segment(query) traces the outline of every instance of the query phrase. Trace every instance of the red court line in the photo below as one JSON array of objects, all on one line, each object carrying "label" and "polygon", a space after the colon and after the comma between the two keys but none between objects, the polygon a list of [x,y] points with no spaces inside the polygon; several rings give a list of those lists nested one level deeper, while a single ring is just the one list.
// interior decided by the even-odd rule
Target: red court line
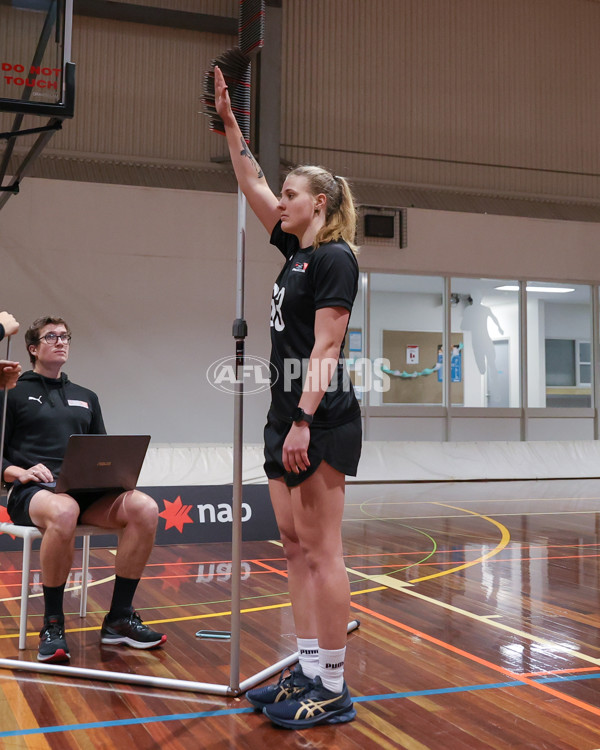
[{"label": "red court line", "polygon": [[260,560],[254,560],[250,561],[256,564],[256,565],[264,567],[268,572],[272,572],[287,578],[287,570],[282,570],[274,568],[268,565]]},{"label": "red court line", "polygon": [[438,639],[354,602],[351,602],[351,607],[418,637],[453,653],[504,675],[512,680],[518,681],[593,714],[600,716],[600,708],[589,704],[554,689],[545,684],[534,681],[524,675],[520,675]]}]

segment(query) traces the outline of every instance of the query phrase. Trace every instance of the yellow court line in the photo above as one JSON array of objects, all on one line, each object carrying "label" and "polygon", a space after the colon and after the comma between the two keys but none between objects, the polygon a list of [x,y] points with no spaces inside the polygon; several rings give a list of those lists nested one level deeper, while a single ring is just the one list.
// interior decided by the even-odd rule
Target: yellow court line
[{"label": "yellow court line", "polygon": [[505,548],[510,540],[510,534],[508,530],[505,526],[489,516],[485,516],[472,511],[442,503],[434,503],[436,504],[476,516],[496,526],[501,531],[501,537],[500,541],[493,550],[472,561],[450,569],[426,576],[415,579],[411,579],[411,583],[415,583],[424,581],[454,573],[481,563],[497,554]]}]

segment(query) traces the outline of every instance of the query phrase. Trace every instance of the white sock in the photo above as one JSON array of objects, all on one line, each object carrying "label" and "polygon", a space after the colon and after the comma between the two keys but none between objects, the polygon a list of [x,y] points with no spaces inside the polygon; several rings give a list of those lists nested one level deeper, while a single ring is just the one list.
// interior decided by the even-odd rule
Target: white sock
[{"label": "white sock", "polygon": [[346,648],[334,650],[328,650],[319,648],[319,675],[325,688],[335,693],[339,694],[343,691],[344,677],[344,664]]},{"label": "white sock", "polygon": [[317,639],[305,639],[297,638],[297,642],[299,653],[299,663],[305,676],[313,680],[319,673],[319,652]]}]

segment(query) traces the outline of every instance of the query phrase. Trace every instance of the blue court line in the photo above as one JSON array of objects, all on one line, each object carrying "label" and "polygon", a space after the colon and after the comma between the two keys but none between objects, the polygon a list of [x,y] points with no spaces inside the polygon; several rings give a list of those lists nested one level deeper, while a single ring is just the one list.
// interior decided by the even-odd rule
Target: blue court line
[{"label": "blue court line", "polygon": [[[209,711],[127,719],[44,727],[0,732],[0,738],[70,732],[81,730],[104,729],[112,727],[181,721],[221,716],[229,716],[239,714],[250,714],[254,712],[254,708],[241,708],[237,709],[220,709]],[[376,701],[439,695],[522,686],[527,684],[518,680],[499,683],[473,685],[386,694],[353,697],[353,703],[364,703]],[[600,679],[600,672],[582,675],[556,676],[539,678],[533,681],[543,684],[561,682]]]}]

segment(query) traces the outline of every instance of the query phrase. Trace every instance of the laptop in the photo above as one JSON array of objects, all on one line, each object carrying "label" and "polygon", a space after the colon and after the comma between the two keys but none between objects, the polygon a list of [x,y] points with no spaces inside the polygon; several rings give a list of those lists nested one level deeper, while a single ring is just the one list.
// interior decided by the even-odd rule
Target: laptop
[{"label": "laptop", "polygon": [[131,490],[135,489],[150,440],[150,435],[84,435],[70,435],[61,469],[54,488],[54,492],[69,492],[85,490]]}]

